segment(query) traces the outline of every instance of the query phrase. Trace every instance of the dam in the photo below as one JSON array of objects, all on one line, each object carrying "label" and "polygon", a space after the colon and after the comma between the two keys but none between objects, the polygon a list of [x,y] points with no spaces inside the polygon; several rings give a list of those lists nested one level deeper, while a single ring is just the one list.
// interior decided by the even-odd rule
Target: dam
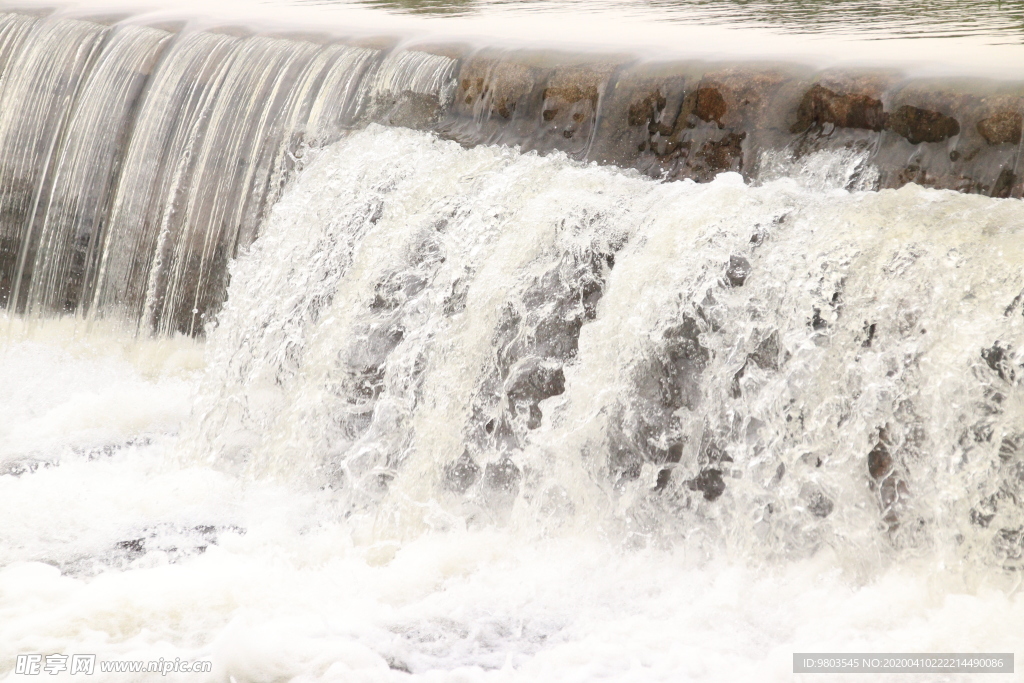
[{"label": "dam", "polygon": [[[109,7],[0,7],[0,564],[0,679],[26,681],[25,656],[203,662],[203,667],[129,676],[97,668],[104,680],[263,681],[791,680],[794,652],[1013,652],[1024,624],[1024,265],[1023,73],[967,65],[960,73],[887,61],[790,59],[785,35],[829,32],[829,20],[772,3],[642,3],[652,36],[763,19],[773,39],[728,58],[703,46],[690,52],[477,37],[474,15],[538,26],[579,10],[531,3],[368,2],[351,15],[297,2],[292,24],[225,9],[225,19]],[[977,3],[974,23],[949,18],[950,2],[887,18],[901,32],[854,40],[867,53],[906,34],[934,41],[980,40],[979,55],[1016,55],[1018,17],[997,3]],[[854,34],[882,20],[849,9],[836,22]],[[613,2],[626,35],[635,17]],[[974,680],[956,671],[935,680]]]}]

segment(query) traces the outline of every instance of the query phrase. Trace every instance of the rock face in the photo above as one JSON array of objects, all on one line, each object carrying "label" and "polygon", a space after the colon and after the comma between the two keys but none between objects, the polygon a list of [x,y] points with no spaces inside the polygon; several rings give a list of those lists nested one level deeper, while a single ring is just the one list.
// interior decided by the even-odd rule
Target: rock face
[{"label": "rock face", "polygon": [[942,113],[907,105],[900,107],[886,119],[886,129],[896,133],[907,139],[912,144],[941,142],[960,133],[960,126],[957,120]]},{"label": "rock face", "polygon": [[461,60],[456,101],[434,130],[464,144],[492,143],[518,145],[525,151],[562,151],[579,160],[634,168],[659,180],[690,179],[705,183],[724,171],[739,172],[752,181],[760,177],[765,152],[781,153],[796,158],[821,151],[849,149],[867,154],[867,162],[879,171],[866,187],[885,188],[911,183],[997,197],[1021,197],[1024,184],[1014,168],[1024,126],[1024,83],[998,86],[984,82],[911,81],[893,72],[809,72],[794,66],[774,65],[719,66],[705,63],[636,64],[619,59],[516,51],[472,56]]},{"label": "rock face", "polygon": [[708,123],[715,122],[720,129],[724,127],[722,120],[728,110],[725,100],[720,91],[714,87],[699,87],[684,98],[680,114],[680,119],[685,122],[688,127],[696,127],[698,120]]},{"label": "rock face", "polygon": [[881,101],[866,94],[837,93],[816,83],[806,93],[800,103],[797,113],[797,120],[790,129],[792,133],[803,133],[813,126],[821,127],[826,124],[846,128],[853,128],[880,131],[885,127],[886,115]]}]

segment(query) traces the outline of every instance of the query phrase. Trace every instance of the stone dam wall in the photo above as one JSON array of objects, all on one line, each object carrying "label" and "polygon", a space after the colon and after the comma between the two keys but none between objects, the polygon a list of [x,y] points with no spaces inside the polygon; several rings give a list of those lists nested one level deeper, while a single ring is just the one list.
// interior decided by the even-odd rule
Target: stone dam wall
[{"label": "stone dam wall", "polygon": [[996,197],[1022,197],[1024,182],[1019,164],[1024,106],[1024,84],[976,80],[909,79],[891,71],[816,71],[791,65],[680,62],[659,64],[621,62],[524,52],[484,53],[458,55],[457,87],[451,101],[422,109],[399,107],[383,120],[432,130],[463,144],[505,144],[545,153],[556,149],[580,160],[633,168],[658,179],[708,181],[720,172],[735,171],[756,182],[766,173],[764,152],[779,152],[793,160],[824,149],[864,151],[879,174],[871,189],[897,188],[907,183]]}]

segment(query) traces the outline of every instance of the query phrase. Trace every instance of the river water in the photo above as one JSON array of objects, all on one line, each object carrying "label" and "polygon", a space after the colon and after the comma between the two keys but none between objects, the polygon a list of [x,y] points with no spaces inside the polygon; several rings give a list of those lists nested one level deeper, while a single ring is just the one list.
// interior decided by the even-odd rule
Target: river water
[{"label": "river water", "polygon": [[[125,0],[90,1],[56,8],[5,7],[0,14],[0,680],[191,681],[238,683],[397,681],[792,681],[794,652],[1015,652],[1024,640],[1024,213],[1020,168],[1024,12],[1010,2],[685,2],[464,0],[234,1],[140,8]],[[25,655],[95,655],[95,673],[25,673]],[[211,663],[205,673],[110,672],[99,665],[162,660]],[[978,676],[948,673],[928,681],[974,681]]]},{"label": "river water", "polygon": [[[776,159],[777,178],[750,184],[727,172],[708,183],[660,183],[635,173],[491,145],[468,149],[426,133],[372,125],[310,155],[273,210],[261,235],[232,265],[227,304],[202,342],[178,335],[149,337],[101,320],[6,318],[0,367],[0,674],[13,681],[16,653],[92,653],[102,660],[209,659],[212,674],[136,674],[131,680],[286,681],[565,681],[792,680],[793,652],[1013,652],[1024,629],[1024,539],[1021,358],[1024,209],[1019,202],[921,188],[869,191],[871,169],[862,156],[825,151],[798,164]],[[128,680],[97,671],[92,680]],[[929,680],[975,680],[952,673]]]}]

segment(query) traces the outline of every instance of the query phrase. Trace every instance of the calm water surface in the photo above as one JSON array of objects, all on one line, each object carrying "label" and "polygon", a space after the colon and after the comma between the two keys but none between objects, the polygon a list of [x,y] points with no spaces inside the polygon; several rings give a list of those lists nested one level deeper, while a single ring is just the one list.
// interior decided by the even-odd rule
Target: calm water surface
[{"label": "calm water surface", "polygon": [[764,26],[778,32],[801,34],[835,34],[858,33],[866,39],[890,39],[936,37],[982,37],[994,44],[1020,43],[1024,26],[1024,2],[966,2],[955,0],[940,0],[932,2],[882,2],[875,0],[594,0],[585,3],[563,0],[294,0],[299,3],[319,5],[356,3],[398,13],[446,15],[481,15],[555,13],[582,13],[637,17],[654,22],[747,26]]}]

